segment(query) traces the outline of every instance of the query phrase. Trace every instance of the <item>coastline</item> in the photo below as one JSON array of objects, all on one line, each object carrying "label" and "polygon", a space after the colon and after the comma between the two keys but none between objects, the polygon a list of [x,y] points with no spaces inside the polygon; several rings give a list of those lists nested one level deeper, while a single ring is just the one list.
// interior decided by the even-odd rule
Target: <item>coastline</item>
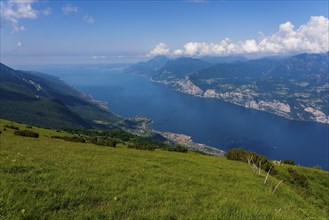
[{"label": "coastline", "polygon": [[[190,95],[201,98],[211,98],[220,100],[229,103],[237,105],[242,107],[270,113],[290,120],[297,121],[309,122],[325,124],[329,125],[329,116],[318,110],[311,107],[304,108],[304,111],[313,115],[313,120],[301,119],[303,118],[296,119],[289,115],[291,111],[290,106],[277,100],[269,101],[261,101],[257,102],[248,95],[236,92],[227,93],[217,93],[215,90],[211,89],[204,91],[190,81],[188,75],[183,79],[175,80],[171,81],[163,80],[155,80],[145,74],[140,75],[147,78],[152,82],[162,84],[169,87],[178,92]],[[249,99],[246,102],[240,101],[244,98]]]},{"label": "coastline", "polygon": [[191,151],[202,153],[215,156],[225,156],[226,152],[220,149],[203,144],[194,142],[192,137],[184,134],[179,134],[167,131],[163,132],[152,129],[149,125],[153,122],[151,118],[147,116],[136,116],[133,118],[127,119],[129,120],[136,123],[136,125],[135,129],[127,129],[127,131],[136,134],[140,136],[149,137],[156,136],[154,135],[159,135],[161,136],[170,142],[171,142],[177,145],[182,145]]}]

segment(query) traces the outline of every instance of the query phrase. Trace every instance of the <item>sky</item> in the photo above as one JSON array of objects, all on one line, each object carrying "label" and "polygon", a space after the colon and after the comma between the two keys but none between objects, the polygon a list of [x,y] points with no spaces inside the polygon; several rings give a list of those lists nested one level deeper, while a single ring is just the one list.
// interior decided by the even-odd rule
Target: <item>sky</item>
[{"label": "sky", "polygon": [[188,0],[154,1],[73,1],[51,0],[1,0],[1,62],[10,65],[60,64],[89,63],[128,63],[146,60],[158,55],[164,55],[172,57],[185,56],[197,57],[204,56],[221,56],[242,55],[248,57],[295,54],[304,52],[319,53],[329,51],[328,1],[285,1],[281,0],[271,1],[235,1]]}]

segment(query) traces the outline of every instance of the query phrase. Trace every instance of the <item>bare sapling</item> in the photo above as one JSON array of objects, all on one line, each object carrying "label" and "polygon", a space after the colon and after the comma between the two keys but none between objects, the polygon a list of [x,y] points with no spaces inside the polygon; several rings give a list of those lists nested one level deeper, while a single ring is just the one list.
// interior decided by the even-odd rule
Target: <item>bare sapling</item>
[{"label": "bare sapling", "polygon": [[265,184],[266,184],[268,177],[272,167],[271,166],[267,173],[264,183]]},{"label": "bare sapling", "polygon": [[282,179],[276,186],[273,191],[274,194],[275,192],[275,191],[279,185],[282,181]]}]

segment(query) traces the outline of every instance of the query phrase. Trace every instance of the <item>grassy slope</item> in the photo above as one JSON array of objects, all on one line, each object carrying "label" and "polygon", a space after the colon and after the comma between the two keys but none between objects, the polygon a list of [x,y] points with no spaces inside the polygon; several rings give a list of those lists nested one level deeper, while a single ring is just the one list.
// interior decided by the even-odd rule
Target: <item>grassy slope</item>
[{"label": "grassy slope", "polygon": [[[327,172],[303,168],[314,180],[310,179],[310,185],[315,187],[322,196],[319,203],[313,202],[302,192],[283,182],[273,194],[268,186],[263,184],[264,178],[254,175],[247,164],[228,160],[222,158],[192,153],[187,154],[157,150],[153,152],[128,149],[123,145],[116,148],[102,147],[90,144],[85,144],[66,142],[62,140],[48,138],[52,135],[58,135],[57,131],[32,128],[41,135],[38,139],[14,136],[11,129],[3,130],[3,125],[11,123],[6,121],[0,120],[0,144],[0,219],[129,219],[272,219],[325,219],[328,212],[328,206],[323,208],[323,198],[328,199],[326,192],[329,186],[318,181],[329,182]],[[274,185],[279,181],[273,177],[269,179]],[[25,125],[13,124],[25,129]]]}]

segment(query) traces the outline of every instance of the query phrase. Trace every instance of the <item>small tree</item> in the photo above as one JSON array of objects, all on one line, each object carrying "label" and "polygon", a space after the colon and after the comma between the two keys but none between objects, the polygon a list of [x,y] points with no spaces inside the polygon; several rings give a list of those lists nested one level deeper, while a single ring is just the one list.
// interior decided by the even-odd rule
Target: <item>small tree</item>
[{"label": "small tree", "polygon": [[239,148],[234,148],[230,150],[229,150],[226,155],[226,158],[230,160],[235,160],[247,162],[246,155],[247,155],[247,151],[243,150],[245,149]]}]

